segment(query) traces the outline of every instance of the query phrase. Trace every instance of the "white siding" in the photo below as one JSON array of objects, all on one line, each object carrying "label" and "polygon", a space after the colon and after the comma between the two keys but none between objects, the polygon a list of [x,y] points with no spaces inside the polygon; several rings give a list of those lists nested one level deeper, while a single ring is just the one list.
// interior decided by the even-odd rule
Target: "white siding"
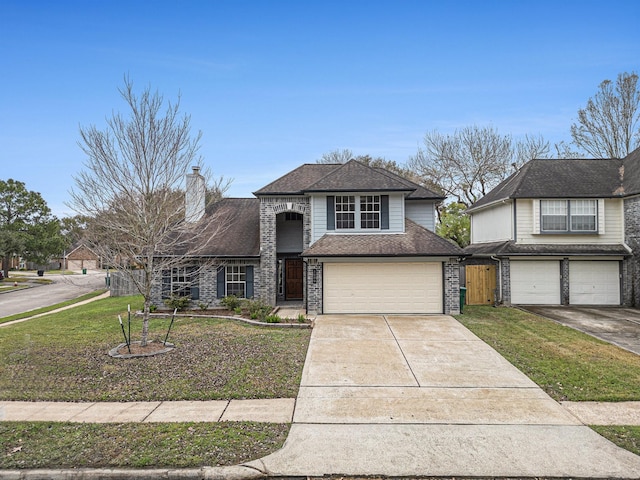
[{"label": "white siding", "polygon": [[618,244],[624,242],[623,211],[622,199],[602,199],[598,201],[599,217],[599,232],[595,234],[534,234],[535,228],[534,215],[534,204],[538,200],[526,199],[517,199],[516,204],[516,213],[517,219],[516,228],[517,242],[523,244],[573,244],[577,243],[586,244]]},{"label": "white siding", "polygon": [[[361,233],[365,234],[380,233],[399,233],[404,232],[404,218],[405,214],[404,203],[404,196],[401,194],[389,194],[389,230],[383,230],[360,229],[342,230],[335,230],[330,232],[337,234],[341,233],[346,234]],[[316,195],[311,197],[311,244],[312,244],[327,233],[326,216],[327,216],[326,203],[326,199],[327,195]],[[356,193],[340,192],[339,195],[352,195],[356,196],[356,202],[359,203],[359,196],[368,194],[361,192]],[[369,195],[381,195],[377,192],[373,192]]]},{"label": "white siding", "polygon": [[435,202],[426,200],[414,200],[405,202],[405,212],[406,217],[418,224],[431,231],[435,231]]},{"label": "white siding", "polygon": [[485,243],[499,241],[504,241],[513,239],[513,225],[512,202],[508,203],[502,204],[473,213],[471,217],[471,243]]}]

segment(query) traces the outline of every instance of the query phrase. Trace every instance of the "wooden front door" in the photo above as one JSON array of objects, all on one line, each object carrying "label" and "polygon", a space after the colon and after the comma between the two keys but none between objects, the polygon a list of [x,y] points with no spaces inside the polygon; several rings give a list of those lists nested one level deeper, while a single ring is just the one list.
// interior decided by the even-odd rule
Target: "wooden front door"
[{"label": "wooden front door", "polygon": [[491,305],[495,302],[496,278],[496,272],[495,265],[469,265],[465,267],[466,279],[466,305]]},{"label": "wooden front door", "polygon": [[301,259],[285,259],[285,300],[303,300],[303,263]]}]

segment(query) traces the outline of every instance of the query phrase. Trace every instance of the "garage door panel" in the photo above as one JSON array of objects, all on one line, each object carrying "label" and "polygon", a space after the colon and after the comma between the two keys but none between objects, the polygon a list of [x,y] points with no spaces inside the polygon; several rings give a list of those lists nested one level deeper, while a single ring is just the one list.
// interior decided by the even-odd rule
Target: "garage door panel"
[{"label": "garage door panel", "polygon": [[442,263],[434,262],[422,263],[412,262],[398,263],[325,263],[323,274],[324,281],[323,290],[324,313],[442,313]]},{"label": "garage door panel", "polygon": [[530,305],[543,304],[556,305],[561,303],[560,296],[560,261],[510,261],[510,267],[511,289],[511,302],[514,304],[532,304]]},{"label": "garage door panel", "polygon": [[569,266],[569,292],[570,290],[569,303],[577,305],[620,305],[620,292],[619,263],[616,261],[570,261]]}]

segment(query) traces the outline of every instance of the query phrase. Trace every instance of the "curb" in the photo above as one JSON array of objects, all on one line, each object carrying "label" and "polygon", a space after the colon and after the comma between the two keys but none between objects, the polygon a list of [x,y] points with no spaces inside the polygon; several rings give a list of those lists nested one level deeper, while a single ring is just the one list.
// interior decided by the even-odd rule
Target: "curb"
[{"label": "curb", "polygon": [[117,469],[42,469],[20,470],[0,470],[0,480],[129,480],[154,478],[155,479],[178,480],[253,480],[268,477],[265,473],[250,467],[241,465],[214,467],[203,467],[195,469]]}]

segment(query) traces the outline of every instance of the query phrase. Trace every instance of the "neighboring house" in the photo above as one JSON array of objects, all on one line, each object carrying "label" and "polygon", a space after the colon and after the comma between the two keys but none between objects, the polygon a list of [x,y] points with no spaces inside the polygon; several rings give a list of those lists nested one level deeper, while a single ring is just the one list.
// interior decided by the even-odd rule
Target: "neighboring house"
[{"label": "neighboring house", "polygon": [[96,270],[101,268],[100,260],[99,256],[84,244],[80,244],[71,250],[65,257],[66,263],[66,268],[70,270],[76,270],[89,269]]},{"label": "neighboring house", "polygon": [[[194,264],[163,272],[163,282],[154,289],[154,304],[171,295],[191,295],[193,303],[213,304],[226,295],[260,299],[272,305],[287,301],[303,304],[310,313],[459,313],[459,260],[463,250],[434,233],[436,207],[442,197],[389,171],[352,160],[345,164],[305,164],[255,192],[256,199],[227,198],[217,203],[209,213],[232,219],[223,234],[213,240],[206,253],[218,263],[203,269]],[[194,172],[187,184],[193,184]]]},{"label": "neighboring house", "polygon": [[[638,263],[640,250],[640,149],[621,159],[593,159],[531,160],[467,210],[471,218],[471,243],[464,252],[473,256],[467,262],[467,295],[476,295],[482,284],[494,283],[496,292],[484,292],[485,303],[571,305],[639,305]],[[477,265],[487,266],[480,270],[494,279],[477,277]]]}]

